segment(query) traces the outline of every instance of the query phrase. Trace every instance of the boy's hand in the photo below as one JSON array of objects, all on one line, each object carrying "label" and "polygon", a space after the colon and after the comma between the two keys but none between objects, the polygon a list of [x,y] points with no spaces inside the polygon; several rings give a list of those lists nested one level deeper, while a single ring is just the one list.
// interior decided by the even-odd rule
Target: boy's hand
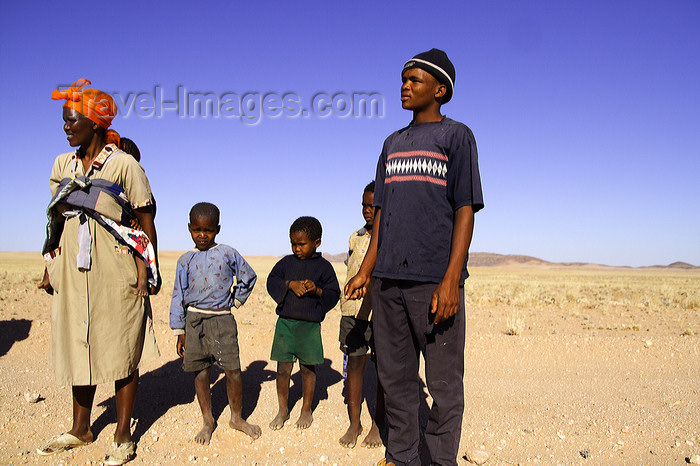
[{"label": "boy's hand", "polygon": [[320,289],[318,289],[313,281],[307,279],[303,281],[304,285],[306,289],[306,292],[315,296],[319,296]]},{"label": "boy's hand", "polygon": [[433,293],[430,309],[431,313],[435,314],[434,324],[435,324],[448,319],[457,313],[459,308],[459,288],[458,283],[452,284],[442,280]]},{"label": "boy's hand", "polygon": [[184,358],[186,336],[185,334],[181,334],[177,336],[177,339],[176,350],[179,357]]},{"label": "boy's hand", "polygon": [[305,282],[307,281],[291,280],[289,283],[288,288],[298,297],[300,297],[307,293],[307,288]]},{"label": "boy's hand", "polygon": [[474,213],[471,204],[459,208],[455,211],[453,232],[449,262],[444,276],[433,293],[430,308],[430,312],[435,314],[434,324],[448,319],[458,312],[460,304],[460,299],[464,299],[464,295],[460,291],[461,271],[464,266],[468,255],[468,251],[471,241],[474,223]]},{"label": "boy's hand", "polygon": [[350,300],[360,299],[365,297],[367,292],[368,286],[370,281],[370,277],[358,273],[347,283],[344,289],[344,293],[345,299]]}]

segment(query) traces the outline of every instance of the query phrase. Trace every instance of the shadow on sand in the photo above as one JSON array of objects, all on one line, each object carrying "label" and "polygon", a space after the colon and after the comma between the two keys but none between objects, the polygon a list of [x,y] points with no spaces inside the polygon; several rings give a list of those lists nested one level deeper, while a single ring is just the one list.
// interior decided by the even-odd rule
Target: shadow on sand
[{"label": "shadow on sand", "polygon": [[[375,419],[376,413],[376,403],[377,383],[378,379],[376,365],[368,356],[363,377],[363,397],[366,408],[369,412],[372,419]],[[430,408],[427,402],[427,396],[425,383],[421,380],[420,385],[421,395],[419,408],[419,421],[421,436],[420,435],[419,452],[421,464],[430,464],[430,455],[425,443],[424,433],[426,428],[430,413]],[[380,434],[383,444],[386,445],[387,439],[386,419],[384,423],[385,428],[380,429]],[[345,386],[342,393],[343,397],[343,401],[347,406],[347,394]],[[366,429],[363,433],[368,431]],[[338,437],[343,433],[341,432]]]},{"label": "shadow on sand", "polygon": [[[242,371],[243,387],[243,398],[242,417],[246,419],[254,412],[259,400],[262,383],[276,380],[276,363],[272,361],[257,360],[252,362]],[[328,399],[328,388],[343,379],[338,371],[332,369],[330,360],[325,358],[324,363],[316,366],[316,372],[317,378],[312,409],[316,408],[320,400]],[[218,418],[228,405],[225,377],[221,377],[212,388],[212,408],[214,417]],[[302,397],[302,386],[301,373],[298,369],[291,376],[289,399],[288,403],[290,412]]]},{"label": "shadow on sand", "polygon": [[[138,442],[140,438],[156,421],[167,413],[173,406],[188,404],[194,400],[195,394],[193,376],[182,371],[182,360],[178,358],[167,363],[159,368],[140,376],[138,392],[133,415],[138,421],[136,428],[133,433],[134,441]],[[96,438],[100,433],[108,424],[116,422],[116,417],[115,397],[113,396],[98,404],[107,408],[92,424],[91,428]]]},{"label": "shadow on sand", "polygon": [[[250,363],[242,372],[243,397],[242,402],[242,417],[247,420],[252,414],[257,406],[260,396],[262,383],[268,381],[275,380],[276,372],[272,370],[267,369],[268,361],[257,360]],[[212,410],[214,418],[218,419],[221,414],[228,406],[228,400],[226,390],[226,379],[224,375],[217,381],[212,388]],[[218,368],[211,370],[215,379],[219,373],[224,373]]]},{"label": "shadow on sand", "polygon": [[0,321],[0,357],[8,353],[14,343],[28,338],[30,330],[32,325],[32,321],[25,319],[12,319],[10,320],[4,320]]},{"label": "shadow on sand", "polygon": [[[175,359],[152,371],[140,376],[139,389],[133,415],[138,421],[133,436],[135,442],[159,419],[175,406],[191,403],[195,398],[193,373],[183,372],[181,359]],[[259,401],[262,383],[275,380],[277,371],[268,369],[268,361],[257,360],[252,362],[242,371],[243,393],[242,415],[245,420],[254,412]],[[325,358],[324,363],[316,367],[317,380],[312,409],[316,408],[320,399],[328,399],[328,388],[343,379],[341,374],[331,368],[331,361]],[[212,409],[214,418],[218,419],[228,405],[225,377],[220,377],[222,372],[216,365],[212,370],[212,380],[217,380],[212,387]],[[113,396],[98,404],[108,408],[91,424],[93,434],[97,437],[108,424],[116,422],[115,398]],[[289,400],[290,411],[302,396],[302,387],[301,374],[297,371],[292,377]]]},{"label": "shadow on sand", "polygon": [[[312,411],[316,409],[320,400],[328,400],[328,388],[342,380],[342,374],[331,368],[331,360],[326,358],[323,363],[316,366],[316,384],[314,393],[314,397],[312,405]],[[297,402],[302,399],[302,380],[301,373],[298,369],[291,377],[290,389],[288,402],[290,413]]]}]

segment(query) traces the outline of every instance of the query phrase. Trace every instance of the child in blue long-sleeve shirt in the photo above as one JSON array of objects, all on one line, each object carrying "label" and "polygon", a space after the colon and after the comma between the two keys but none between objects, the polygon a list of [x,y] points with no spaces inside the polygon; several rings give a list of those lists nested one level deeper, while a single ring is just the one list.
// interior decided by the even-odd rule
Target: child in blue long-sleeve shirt
[{"label": "child in blue long-sleeve shirt", "polygon": [[299,360],[302,382],[303,402],[300,415],[296,425],[300,429],[308,428],[313,421],[311,409],[316,380],[315,365],[322,363],[324,359],[320,325],[326,315],[338,302],[340,291],[336,275],[332,265],[316,251],[321,243],[322,228],[320,223],[315,217],[300,217],[290,226],[290,240],[293,254],[284,257],[275,265],[268,276],[267,291],[277,304],[276,312],[279,316],[276,326],[271,355],[271,359],[278,362],[276,387],[278,396],[279,412],[270,424],[271,429],[276,430],[281,429],[289,416],[288,401],[290,377],[295,359]]},{"label": "child in blue long-sleeve shirt", "polygon": [[245,433],[255,440],[261,435],[260,427],[247,422],[241,417],[242,405],[242,384],[236,322],[231,312],[232,306],[237,308],[243,304],[253,290],[257,277],[254,271],[238,252],[230,246],[215,243],[215,239],[220,230],[218,207],[209,203],[199,203],[191,208],[188,227],[196,248],[182,255],[178,261],[170,311],[170,325],[177,337],[176,351],[183,359],[183,370],[195,373],[195,389],[203,417],[203,427],[195,437],[197,443],[208,444],[216,427],[211,405],[210,376],[212,362],[218,365],[225,371],[227,392],[231,414],[229,426]]}]

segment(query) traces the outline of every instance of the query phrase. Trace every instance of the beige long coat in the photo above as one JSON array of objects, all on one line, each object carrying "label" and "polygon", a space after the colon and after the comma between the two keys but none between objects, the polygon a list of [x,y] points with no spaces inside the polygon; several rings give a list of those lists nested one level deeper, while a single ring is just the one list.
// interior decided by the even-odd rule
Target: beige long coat
[{"label": "beige long coat", "polygon": [[[47,264],[51,283],[55,290],[53,301],[51,323],[51,361],[55,372],[56,382],[60,385],[91,385],[123,379],[135,371],[140,365],[159,356],[153,328],[150,300],[133,294],[137,283],[137,271],[133,255],[92,219],[88,219],[91,236],[91,268],[87,271],[78,269],[76,264],[79,218],[73,217],[66,220],[60,243],[60,254]],[[143,169],[133,157],[111,146],[106,146],[113,151],[99,170],[93,165],[86,174],[80,161],[76,159],[74,152],[59,155],[54,162],[50,180],[52,196],[63,178],[82,175],[109,180],[122,186],[134,209],[148,205],[152,199],[150,186]]]}]

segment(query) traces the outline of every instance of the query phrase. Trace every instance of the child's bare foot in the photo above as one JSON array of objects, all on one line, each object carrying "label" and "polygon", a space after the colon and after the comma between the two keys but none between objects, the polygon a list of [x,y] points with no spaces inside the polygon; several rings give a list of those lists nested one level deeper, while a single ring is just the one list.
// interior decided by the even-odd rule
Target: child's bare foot
[{"label": "child's bare foot", "polygon": [[377,448],[382,446],[383,444],[380,434],[380,430],[376,423],[373,422],[372,426],[369,432],[360,445],[363,447],[370,448]]},{"label": "child's bare foot", "polygon": [[313,417],[311,411],[306,412],[302,411],[296,423],[296,427],[299,429],[306,429],[311,426],[311,425],[313,421]]},{"label": "child's bare foot", "polygon": [[37,287],[38,289],[42,289],[47,293],[50,295],[54,295],[54,290],[49,280],[48,275],[45,275],[45,276],[40,283],[38,283]]},{"label": "child's bare foot", "polygon": [[212,436],[212,434],[216,427],[216,423],[209,424],[205,422],[202,429],[200,431],[194,438],[195,442],[201,444],[205,445],[209,444]]},{"label": "child's bare foot", "polygon": [[143,283],[139,282],[136,288],[133,292],[133,294],[134,294],[141,297],[145,297],[149,296],[149,293],[148,284],[145,280]]},{"label": "child's bare foot", "polygon": [[238,420],[230,420],[229,425],[232,428],[240,431],[251,437],[254,440],[260,437],[262,433],[261,429],[258,425],[251,424],[241,418],[236,419]]},{"label": "child's bare foot", "polygon": [[275,418],[270,422],[269,427],[273,430],[277,430],[281,429],[284,425],[284,424],[289,418],[289,414],[287,410],[287,412],[279,411]]},{"label": "child's bare foot", "polygon": [[351,423],[346,432],[339,440],[339,443],[343,446],[347,448],[354,448],[358,437],[362,431],[362,427],[359,423],[355,425]]}]

